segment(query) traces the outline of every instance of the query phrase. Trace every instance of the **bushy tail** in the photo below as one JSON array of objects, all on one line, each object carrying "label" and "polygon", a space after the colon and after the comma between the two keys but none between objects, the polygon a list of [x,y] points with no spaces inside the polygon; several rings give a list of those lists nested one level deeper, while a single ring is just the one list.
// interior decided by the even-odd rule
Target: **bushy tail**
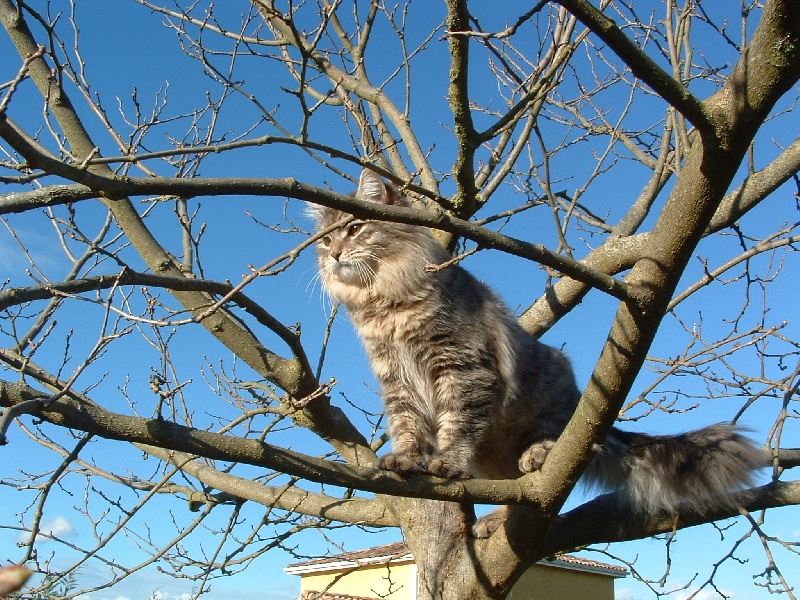
[{"label": "bushy tail", "polygon": [[606,488],[618,489],[625,501],[634,512],[654,515],[668,513],[674,514],[682,503],[701,514],[720,508],[733,506],[729,492],[752,485],[752,470],[766,466],[765,456],[750,440],[741,433],[742,429],[734,426],[719,424],[676,436],[652,436],[613,429],[607,440],[585,474],[587,483]]}]

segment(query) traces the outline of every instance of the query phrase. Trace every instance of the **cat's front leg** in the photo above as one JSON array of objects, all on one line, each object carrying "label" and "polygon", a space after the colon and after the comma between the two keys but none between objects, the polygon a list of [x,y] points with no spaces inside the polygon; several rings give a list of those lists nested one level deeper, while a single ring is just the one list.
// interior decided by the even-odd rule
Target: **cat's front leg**
[{"label": "cat's front leg", "polygon": [[470,472],[465,468],[456,463],[449,460],[444,456],[438,455],[429,459],[425,465],[425,471],[429,474],[448,479],[466,479],[471,478]]},{"label": "cat's front leg", "polygon": [[404,474],[422,473],[426,472],[423,458],[420,454],[411,452],[401,452],[393,451],[380,458],[378,468]]},{"label": "cat's front leg", "polygon": [[392,440],[392,451],[379,459],[379,468],[404,474],[422,473],[426,472],[424,459],[420,442],[420,421],[408,407],[408,402],[402,400],[396,396],[386,403],[389,422],[390,436]]},{"label": "cat's front leg", "polygon": [[482,428],[469,424],[468,413],[462,406],[461,410],[451,410],[443,411],[438,417],[434,452],[425,464],[425,469],[428,473],[439,477],[451,479],[466,479],[472,476],[470,470]]}]

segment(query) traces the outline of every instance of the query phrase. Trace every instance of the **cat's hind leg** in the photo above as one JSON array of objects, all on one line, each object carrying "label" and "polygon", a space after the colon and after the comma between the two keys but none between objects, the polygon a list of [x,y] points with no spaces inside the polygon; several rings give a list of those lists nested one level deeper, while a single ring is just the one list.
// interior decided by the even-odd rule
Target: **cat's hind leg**
[{"label": "cat's hind leg", "polygon": [[[501,506],[491,512],[477,519],[472,528],[472,535],[477,538],[488,538],[505,523],[514,507],[508,506]],[[525,450],[518,461],[519,470],[523,473],[527,473],[540,470],[555,442],[549,440],[534,443]]]},{"label": "cat's hind leg", "polygon": [[550,451],[556,443],[554,441],[546,440],[547,441],[537,442],[533,444],[523,453],[518,462],[519,470],[523,473],[528,473],[540,470],[544,463]]},{"label": "cat's hind leg", "polygon": [[500,528],[507,519],[512,507],[505,505],[497,508],[489,513],[478,518],[472,527],[472,535],[477,538],[482,539],[489,538],[496,530]]}]

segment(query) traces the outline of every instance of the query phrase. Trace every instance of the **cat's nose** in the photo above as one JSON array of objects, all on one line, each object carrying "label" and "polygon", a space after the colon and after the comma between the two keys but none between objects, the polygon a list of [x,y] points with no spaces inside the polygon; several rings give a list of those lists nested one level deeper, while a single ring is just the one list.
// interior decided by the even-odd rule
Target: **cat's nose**
[{"label": "cat's nose", "polygon": [[331,249],[329,253],[329,254],[332,258],[338,262],[340,257],[342,253],[341,249]]}]

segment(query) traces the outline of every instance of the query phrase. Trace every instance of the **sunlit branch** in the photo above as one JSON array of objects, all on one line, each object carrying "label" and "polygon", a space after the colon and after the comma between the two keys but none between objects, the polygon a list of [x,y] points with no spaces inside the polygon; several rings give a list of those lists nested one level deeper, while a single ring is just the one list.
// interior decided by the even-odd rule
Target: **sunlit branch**
[{"label": "sunlit branch", "polygon": [[[60,184],[50,185],[38,190],[26,192],[16,192],[5,194],[0,194],[0,215],[22,213],[34,209],[64,205],[101,197],[103,193],[82,184],[76,183],[74,184]],[[403,180],[371,164],[370,167],[398,185],[405,191],[428,197],[440,204],[445,204],[449,201],[421,187]],[[244,195],[258,195],[250,187],[250,193]],[[169,194],[165,197],[176,197]],[[248,180],[242,178],[243,182]]]},{"label": "sunlit branch", "polygon": [[713,233],[730,226],[763,200],[767,198],[782,185],[788,181],[800,171],[800,138],[797,138],[764,168],[749,175],[737,188],[727,195],[720,204],[708,228],[708,234]]},{"label": "sunlit branch", "polygon": [[[800,138],[785,149],[776,159],[763,169],[749,175],[742,184],[724,197],[704,234],[707,237],[732,225],[786,182],[800,170]],[[541,334],[571,310],[590,290],[584,283],[571,279],[560,279],[548,292],[545,297],[536,301],[521,317],[521,322],[537,334]],[[640,256],[642,246],[648,234],[644,233],[631,238],[613,236],[592,251],[583,261],[609,275],[616,275],[631,267]],[[668,146],[663,145],[656,170],[650,182],[618,226],[616,233],[623,236],[628,235],[636,229],[647,214],[651,203],[665,182],[664,169]],[[772,242],[760,242],[755,246],[767,250],[775,245],[784,246],[790,243],[776,240],[773,235]],[[725,263],[729,268],[757,252],[754,247],[746,254]],[[691,290],[696,291],[714,279],[708,275]],[[727,268],[720,267],[714,272],[723,273]],[[666,130],[663,140],[668,141]]]},{"label": "sunlit branch", "polygon": [[[480,143],[473,123],[468,84],[469,78],[469,47],[470,41],[468,37],[450,35],[448,39],[450,53],[450,83],[448,92],[451,112],[454,120],[454,132],[458,142],[458,151],[453,164],[452,173],[457,189],[453,202],[457,212],[462,216],[469,216],[474,213],[477,191],[475,184],[474,165],[475,151]],[[469,30],[469,17],[466,0],[447,0],[447,8],[448,12],[447,23],[448,32],[461,32]]]},{"label": "sunlit branch", "polygon": [[52,396],[39,392],[20,382],[14,383],[0,381],[0,402],[4,407],[26,403],[24,412],[35,415],[54,424],[84,431],[109,439],[121,440],[212,459],[260,466],[310,480],[385,494],[409,497],[423,497],[442,500],[496,503],[536,503],[537,491],[528,484],[523,486],[520,481],[442,480],[432,477],[417,476],[407,479],[386,471],[327,461],[251,439],[230,436],[191,428],[161,419],[149,419],[113,413],[71,391],[54,401]]},{"label": "sunlit branch", "polygon": [[[718,509],[706,515],[684,510],[676,517],[641,519],[631,518],[630,512],[622,508],[614,494],[605,494],[561,515],[556,519],[544,543],[548,553],[573,550],[588,544],[639,539],[709,522],[737,516],[735,509]],[[774,483],[733,493],[732,498],[748,511],[794,505],[800,502],[800,481]]]},{"label": "sunlit branch", "polygon": [[283,196],[314,202],[349,212],[357,216],[390,220],[432,227],[469,238],[486,248],[496,249],[538,262],[591,285],[615,297],[626,300],[636,298],[636,291],[625,283],[603,273],[596,271],[580,262],[551,251],[541,244],[534,244],[510,237],[478,226],[473,223],[439,212],[433,213],[429,210],[394,206],[385,206],[358,200],[299,182],[293,179],[265,179],[225,178],[215,179],[125,178],[101,177],[104,193],[112,197],[123,197],[145,195],[172,195],[186,198],[199,196],[242,195]]},{"label": "sunlit branch", "polygon": [[[246,478],[236,476],[210,466],[195,457],[182,453],[139,443],[137,446],[162,460],[170,462],[180,467],[182,471],[197,479],[205,485],[225,493],[232,499],[247,500],[297,513],[323,517],[332,520],[374,526],[390,526],[396,523],[381,501],[361,498],[344,499],[300,489],[295,486],[287,487],[268,486]],[[197,501],[205,501],[204,497]]]},{"label": "sunlit branch", "polygon": [[[25,402],[25,412],[57,425],[92,433],[103,438],[148,445],[211,459],[260,466],[305,479],[338,486],[404,497],[427,497],[433,499],[457,501],[484,501],[493,503],[514,502],[535,502],[535,495],[530,486],[522,487],[517,481],[492,482],[477,480],[443,480],[433,477],[419,476],[407,479],[389,471],[329,461],[282,448],[256,440],[195,429],[162,419],[149,419],[114,413],[71,391],[62,392],[62,396],[56,400],[53,396],[39,392],[21,382],[16,383],[0,381],[0,406],[13,406]],[[20,368],[31,371],[31,367],[20,364]]]},{"label": "sunlit branch", "polygon": [[[524,328],[535,335],[541,335],[585,298],[591,289],[586,283],[575,278],[561,278],[527,309],[522,314],[519,320]],[[594,269],[614,276],[631,268],[641,257],[648,234],[640,234],[636,236],[618,238],[614,237],[609,238],[600,246],[583,259],[583,263]]]},{"label": "sunlit branch", "polygon": [[630,40],[614,22],[585,0],[558,0],[560,4],[573,14],[616,53],[630,67],[633,74],[649,85],[657,93],[682,114],[700,131],[713,131],[710,118],[702,102],[693,95],[679,82],[659,66],[643,51]]},{"label": "sunlit branch", "polygon": [[259,46],[284,46],[287,42],[280,40],[270,40],[262,38],[256,38],[233,32],[224,30],[211,24],[206,20],[194,18],[182,11],[178,12],[152,3],[145,0],[133,0],[154,11],[176,19],[180,21],[186,21],[200,28],[209,30],[227,38],[250,45]]},{"label": "sunlit branch", "polygon": [[519,28],[536,14],[542,10],[542,8],[548,4],[549,0],[540,0],[528,11],[520,16],[513,24],[498,32],[489,32],[469,30],[459,31],[449,31],[447,35],[454,36],[461,36],[474,37],[484,39],[504,39],[513,36]]}]

